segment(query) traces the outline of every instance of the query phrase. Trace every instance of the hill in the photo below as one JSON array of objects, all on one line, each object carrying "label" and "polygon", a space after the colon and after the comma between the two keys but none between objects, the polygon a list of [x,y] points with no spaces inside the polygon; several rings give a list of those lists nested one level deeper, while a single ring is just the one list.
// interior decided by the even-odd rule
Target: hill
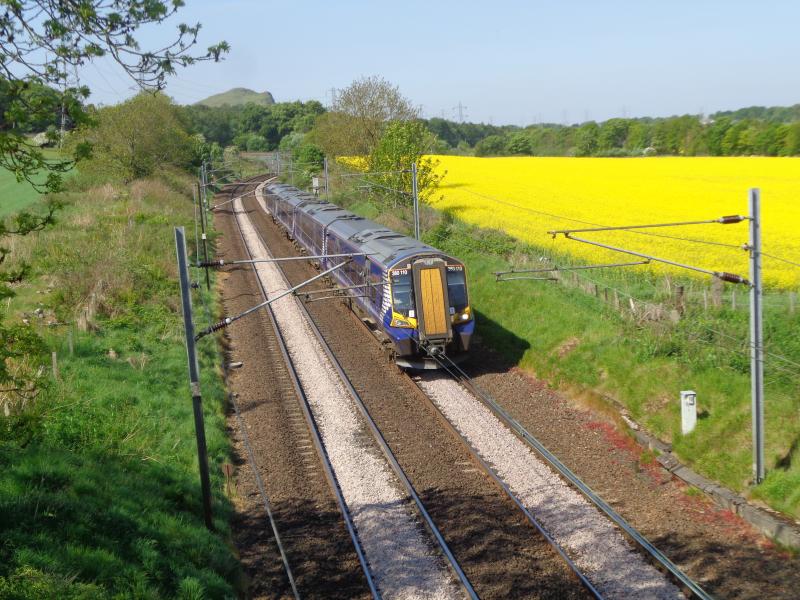
[{"label": "hill", "polygon": [[197,102],[196,104],[212,107],[244,105],[250,103],[262,105],[273,105],[275,101],[271,93],[267,91],[261,93],[245,88],[235,88],[219,94],[216,94]]}]

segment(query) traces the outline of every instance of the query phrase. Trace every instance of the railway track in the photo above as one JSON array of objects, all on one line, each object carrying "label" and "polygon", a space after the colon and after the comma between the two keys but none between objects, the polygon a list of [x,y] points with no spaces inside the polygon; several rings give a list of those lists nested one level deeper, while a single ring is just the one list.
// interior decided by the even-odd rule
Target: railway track
[{"label": "railway track", "polygon": [[[350,507],[346,501],[314,414],[314,409],[305,392],[302,378],[295,367],[295,362],[272,306],[267,306],[268,312],[275,330],[283,359],[289,367],[294,394],[300,401],[308,428],[312,433],[316,450],[323,463],[329,483],[334,491],[373,596],[378,599],[387,588],[392,597],[415,597],[419,596],[440,597],[460,597],[460,593],[454,594],[450,591],[415,590],[409,593],[392,589],[392,572],[396,566],[376,565],[374,560],[370,563],[363,543],[364,531],[359,535]],[[369,430],[395,475],[412,501],[420,518],[424,522],[439,550],[449,565],[467,597],[478,598],[471,584],[461,569],[428,513],[425,507],[369,415],[358,394],[350,384],[318,330],[314,329],[313,322],[309,321],[315,337],[362,416]],[[245,231],[248,226],[242,207],[238,202],[234,209],[239,230],[250,258],[265,258],[252,252],[252,239],[254,235],[269,256],[266,245],[255,230]],[[262,295],[265,300],[269,295],[258,267],[254,266]],[[376,576],[375,571],[383,571],[382,575]],[[392,546],[388,540],[382,540],[388,546]],[[246,235],[250,236],[250,240],[245,239]]]},{"label": "railway track", "polygon": [[[573,588],[583,588],[584,592],[577,595],[585,597],[602,597],[589,580],[584,576],[570,558],[554,541],[536,521],[531,514],[523,509],[524,519],[513,513],[523,507],[502,485],[500,481],[495,481],[513,502],[503,502],[502,494],[493,494],[490,501],[471,500],[469,510],[478,518],[494,511],[495,527],[509,527],[502,521],[526,521],[535,527],[535,531],[528,530],[524,523],[518,523],[515,532],[505,532],[505,537],[498,546],[515,546],[520,555],[530,550],[524,547],[539,535],[547,543],[540,543],[541,546],[547,546],[548,552],[551,547],[564,563],[574,579],[570,582],[570,574],[560,575],[554,590],[550,590],[542,584],[536,589],[522,585],[515,589],[500,590],[487,585],[484,590],[491,596],[506,595],[525,595],[565,597],[565,586]],[[327,341],[326,347],[331,359],[336,365],[341,377],[347,381],[353,395],[358,398],[362,393],[371,396],[371,406],[379,412],[388,405],[395,404],[399,400],[386,393],[385,386],[375,386],[375,380],[370,381],[368,377],[361,376],[367,371],[365,364],[381,369],[383,365],[374,365],[375,357],[357,360],[349,365],[348,375],[345,375],[343,367],[333,354],[346,355],[345,349],[341,347],[342,339],[333,332],[327,331],[324,324],[319,324],[320,319],[313,316],[306,305],[301,305],[308,321],[320,338]],[[487,473],[492,477],[492,473],[480,459],[474,456],[466,455],[471,460],[470,467],[464,470],[473,473],[480,471],[479,480]],[[408,439],[403,439],[399,429],[407,429],[401,426],[387,432],[391,441],[389,445],[394,447],[410,445]],[[359,399],[360,411],[370,423],[374,436],[384,438],[375,424],[365,403]],[[467,559],[487,561],[492,560],[502,564],[499,553],[492,556],[472,556]],[[540,569],[538,575],[541,576],[549,570],[541,565],[548,560],[556,562],[555,556],[544,559],[537,557]],[[414,470],[418,470],[413,461],[429,461],[430,457],[418,456],[406,460]],[[516,575],[510,567],[506,576],[510,579],[516,576],[536,576],[535,572]],[[439,510],[443,520],[457,520],[443,511]],[[439,429],[436,437],[446,437],[454,435]],[[477,484],[484,488],[488,487],[484,480]],[[318,307],[316,311],[318,317],[320,312],[327,312]],[[385,452],[391,452],[384,441]],[[354,383],[350,383],[349,377],[355,377]],[[450,426],[443,417],[442,423]],[[290,283],[298,283],[295,277]],[[413,401],[418,401],[417,392]],[[416,393],[416,388],[409,385],[413,389]],[[454,529],[449,523],[449,529]],[[383,416],[384,424],[387,419]],[[409,489],[413,489],[409,483]]]},{"label": "railway track", "polygon": [[[272,356],[280,356],[284,368],[272,372],[276,376],[273,380],[278,389],[288,415],[296,434],[307,439],[314,448],[323,470],[326,479],[333,493],[364,574],[371,594],[375,597],[380,597],[360,543],[356,534],[353,521],[335,477],[332,466],[323,445],[322,440],[293,364],[289,356],[285,341],[276,320],[271,306],[267,306],[266,311],[273,335],[267,337],[267,344],[271,351]],[[263,300],[267,300],[268,294],[254,264],[252,270]],[[249,258],[253,258],[250,252],[238,217],[233,218],[240,236],[242,244]],[[292,587],[296,597],[300,597],[293,581]],[[237,187],[232,195],[239,195],[242,191]],[[290,565],[286,570],[291,581]],[[306,427],[300,427],[301,417]],[[308,469],[312,464],[305,464]],[[266,496],[262,490],[267,504]]]},{"label": "railway track", "polygon": [[[284,359],[285,347],[270,312],[260,311],[247,321],[247,327],[231,328],[224,337],[227,361],[242,359],[236,369],[226,371],[235,421],[230,423],[232,436],[240,459],[250,463],[251,469],[239,469],[237,476],[237,510],[235,518],[234,537],[248,582],[248,597],[252,599],[298,597],[363,598],[374,597],[325,468],[297,395],[296,376],[290,372],[291,362]],[[263,299],[263,291],[254,270],[248,265],[229,270],[220,278],[225,314],[237,314]],[[219,257],[242,258],[247,250],[229,204],[217,213],[217,226],[223,235],[217,242]],[[283,573],[278,572],[280,560],[274,550],[277,539],[282,539],[289,566]],[[271,500],[276,525],[265,527],[264,506],[269,507]],[[232,197],[241,194],[249,185],[243,184],[226,188]],[[293,590],[287,572],[292,571],[297,583]],[[270,529],[281,531],[272,537]]]},{"label": "railway track", "polygon": [[[625,521],[620,515],[532,435],[484,390],[480,388],[460,366],[444,357],[439,361],[443,371],[458,387],[451,387],[443,393],[456,396],[459,408],[452,405],[448,407],[437,396],[439,392],[434,384],[442,382],[441,375],[425,375],[415,378],[416,383],[429,401],[457,433],[476,458],[481,461],[494,477],[527,515],[526,501],[512,492],[513,484],[498,471],[504,467],[490,466],[483,457],[492,452],[481,449],[475,440],[478,436],[474,430],[462,420],[458,422],[456,412],[465,408],[465,403],[479,402],[511,433],[550,466],[555,472],[583,495],[590,504],[608,517],[643,554],[689,596],[703,600],[710,600],[711,596],[681,570],[632,526]],[[613,586],[609,596],[625,597],[626,592]]]},{"label": "railway track", "polygon": [[[524,516],[525,520],[532,525],[551,546],[573,573],[587,594],[594,597],[630,597],[619,595],[619,588],[609,587],[603,578],[594,573],[591,579],[584,574],[574,558],[574,549],[566,548],[548,532],[548,528],[537,520],[521,498],[512,489],[495,467],[486,461],[480,450],[448,416],[446,412],[425,387],[425,381],[417,380],[419,395],[424,396],[441,422],[450,432],[453,437],[458,437],[467,449],[474,464],[480,468]],[[427,511],[422,501],[391,451],[392,441],[388,443],[372,418],[368,407],[361,399],[362,385],[356,380],[354,385],[336,357],[336,348],[331,348],[327,340],[331,339],[331,334],[317,324],[315,318],[303,303],[297,302],[314,334],[370,429],[371,433],[400,479],[405,480],[406,490],[409,496],[413,498],[420,512],[462,584],[465,591],[470,597],[478,597]],[[443,363],[444,371],[449,373],[463,390],[470,392],[495,413],[502,423],[532,447],[564,477],[584,493],[588,490],[591,500],[599,500],[580,481],[576,482],[569,477],[570,473],[561,470],[549,460],[552,456],[515,421],[485,393],[472,383],[466,373],[454,365]],[[707,598],[706,594],[653,547],[641,543],[642,538],[617,515],[617,520],[600,504],[596,504],[632,539],[659,564],[673,576],[682,587],[696,597]],[[660,590],[650,589],[648,594],[639,593],[639,597],[675,597],[668,589]],[[306,422],[309,428],[315,428],[310,408],[306,402]],[[324,456],[324,446],[317,431],[317,452]],[[284,341],[281,354],[287,362],[292,363]],[[594,584],[593,580],[602,582],[610,592],[605,593]],[[295,378],[295,394],[302,395],[299,381]],[[371,581],[367,561],[363,560],[362,565]],[[260,233],[256,232],[262,246],[268,247]],[[346,503],[341,503],[342,514],[347,514]],[[259,283],[263,295],[267,296],[263,283]],[[353,534],[353,543],[358,546],[358,536]],[[329,481],[335,486],[335,477],[331,474]],[[270,318],[278,332],[271,309]],[[373,594],[378,594],[377,590],[371,587]],[[363,549],[358,553],[363,559]],[[353,530],[352,522],[347,526]],[[389,399],[383,397],[384,404]],[[389,438],[395,437],[390,433]]]}]

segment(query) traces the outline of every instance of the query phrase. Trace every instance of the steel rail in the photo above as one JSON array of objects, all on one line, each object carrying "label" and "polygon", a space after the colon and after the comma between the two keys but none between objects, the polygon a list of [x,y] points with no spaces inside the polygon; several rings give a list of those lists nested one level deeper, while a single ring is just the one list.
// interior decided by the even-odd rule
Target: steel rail
[{"label": "steel rail", "polygon": [[[349,511],[340,488],[322,440],[321,435],[312,415],[308,401],[300,384],[299,377],[290,358],[284,337],[278,326],[272,307],[268,304],[266,311],[271,325],[275,333],[283,360],[291,379],[293,387],[308,427],[313,442],[327,480],[343,517],[347,531],[350,537],[373,598],[380,600],[382,597],[375,583]],[[269,296],[258,275],[256,264],[252,264],[252,269],[262,297],[266,300]],[[238,217],[234,210],[234,220],[241,237],[246,252],[250,255]]]},{"label": "steel rail", "polygon": [[[300,600],[300,596],[287,555],[280,536],[268,496],[261,476],[257,468],[257,464],[247,431],[242,418],[240,410],[233,393],[229,392],[228,397],[234,409],[241,432],[244,445],[248,454],[248,461],[254,474],[257,486],[281,557],[281,559],[295,599]],[[223,375],[227,389],[229,389],[228,380],[228,369],[223,367]]]},{"label": "steel rail", "polygon": [[[500,488],[515,505],[519,508],[526,518],[543,536],[550,545],[566,563],[584,587],[594,598],[600,600],[604,598],[561,546],[545,529],[533,515],[516,496],[510,488],[490,465],[485,462],[471,442],[461,433],[417,382],[412,379],[416,387],[434,410],[448,430],[461,441],[472,457]],[[441,360],[439,356],[430,355],[451,377],[458,382],[458,375]],[[425,352],[418,340],[411,337],[412,342],[416,343],[419,350]],[[444,356],[451,364],[455,365],[451,358]]]},{"label": "steel rail", "polygon": [[[603,596],[595,587],[556,540],[548,533],[537,519],[524,505],[505,482],[499,476],[492,466],[486,463],[472,444],[450,421],[425,391],[415,382],[417,388],[439,417],[443,424],[455,437],[461,441],[473,459],[490,477],[501,490],[519,509],[530,523],[545,539],[548,543],[564,561],[586,590],[597,600],[602,600]],[[454,374],[438,358],[434,357],[446,372],[455,378]]]},{"label": "steel rail", "polygon": [[[307,308],[302,302],[297,302],[306,318],[307,322],[322,348],[365,421],[376,442],[409,496],[414,503],[427,528],[433,536],[453,571],[469,597],[473,600],[479,599],[471,583],[458,563],[444,538],[428,512],[419,496],[388,445],[360,396],[353,386],[309,312]],[[271,254],[260,232],[254,228],[265,249]],[[281,271],[288,284],[288,277]]]},{"label": "steel rail", "polygon": [[604,513],[623,531],[638,544],[641,549],[671,574],[671,576],[692,593],[693,597],[703,600],[714,600],[711,596],[689,577],[656,547],[632,526],[551,452],[536,438],[531,434],[509,413],[485,391],[480,388],[453,360],[446,356],[444,358],[452,365],[455,375],[448,371],[455,380],[475,395],[502,422],[584,495],[587,499]]}]

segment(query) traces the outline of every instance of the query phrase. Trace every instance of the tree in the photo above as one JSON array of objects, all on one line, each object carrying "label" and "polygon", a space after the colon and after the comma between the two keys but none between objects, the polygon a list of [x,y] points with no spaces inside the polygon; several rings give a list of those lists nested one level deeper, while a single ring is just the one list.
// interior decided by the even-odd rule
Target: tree
[{"label": "tree", "polygon": [[575,147],[575,155],[583,157],[594,155],[597,150],[598,144],[599,126],[593,121],[582,124],[576,132]]},{"label": "tree", "polygon": [[179,167],[189,166],[192,154],[192,142],[179,117],[178,110],[168,97],[159,93],[142,92],[126,102],[97,111],[93,126],[81,128],[76,134],[76,144],[89,144],[92,149],[91,155],[79,163],[90,170],[103,172],[126,183],[138,178],[149,176],[160,167],[168,165]]},{"label": "tree", "polygon": [[784,138],[784,147],[782,151],[782,155],[791,156],[800,155],[800,122],[796,122],[788,126]]},{"label": "tree", "polygon": [[214,142],[223,147],[229,145],[235,136],[234,125],[238,115],[237,107],[232,107],[227,105],[219,107],[210,107],[203,105],[182,106],[183,117],[187,123],[187,127],[194,133],[201,134],[209,142]]},{"label": "tree", "polygon": [[368,170],[379,174],[367,176],[368,181],[374,181],[382,196],[399,206],[409,206],[412,202],[412,175],[410,171],[412,163],[417,165],[417,180],[418,196],[421,202],[428,201],[441,181],[444,175],[436,172],[438,161],[425,157],[436,139],[421,121],[394,121],[386,126],[385,130],[376,148],[369,159]]},{"label": "tree", "polygon": [[650,133],[648,125],[640,121],[633,121],[630,125],[625,143],[625,148],[630,151],[642,151],[650,145]]},{"label": "tree", "polygon": [[748,126],[747,122],[741,121],[732,125],[726,132],[721,142],[721,148],[723,156],[729,156],[742,154],[743,148],[742,143],[745,139],[740,139]]},{"label": "tree", "polygon": [[597,141],[597,152],[601,153],[606,153],[623,148],[626,139],[629,131],[629,122],[625,119],[617,118],[613,118],[601,123]]},{"label": "tree", "polygon": [[252,152],[264,152],[269,149],[269,145],[266,139],[262,136],[255,133],[242,133],[234,137],[233,144],[243,151]]},{"label": "tree", "polygon": [[475,146],[475,156],[500,156],[506,154],[506,147],[507,141],[505,137],[501,135],[489,135],[478,142]]},{"label": "tree", "polygon": [[732,125],[731,119],[727,117],[722,117],[711,124],[706,130],[705,135],[707,141],[707,145],[710,155],[719,156],[723,155],[723,141],[728,130]]},{"label": "tree", "polygon": [[303,143],[297,147],[293,156],[293,164],[295,161],[302,168],[309,172],[319,172],[324,167],[324,155],[321,149],[310,143]]},{"label": "tree", "polygon": [[[89,94],[89,88],[68,80],[68,72],[98,57],[110,56],[134,81],[149,89],[162,89],[167,75],[175,72],[176,67],[187,66],[199,60],[217,60],[229,49],[225,41],[210,47],[203,54],[192,55],[200,26],[179,24],[177,38],[160,48],[149,50],[142,49],[134,36],[142,26],[161,24],[183,5],[183,0],[2,0],[0,16],[0,166],[14,173],[18,181],[26,180],[39,191],[57,191],[61,184],[61,175],[72,166],[69,160],[46,160],[44,154],[26,138],[25,133],[39,123],[51,122],[54,114],[64,115],[73,125],[86,123],[87,115],[82,102]],[[26,357],[37,352],[38,338],[32,331],[0,323],[0,391],[12,394],[35,394],[35,379],[16,369]],[[12,234],[23,236],[53,224],[58,203],[51,199],[42,212],[24,211],[0,224],[0,240]],[[0,298],[14,294],[9,284],[22,280],[28,269],[23,266],[13,271],[0,270]],[[75,144],[76,157],[86,156],[86,145]],[[6,260],[9,250],[0,246],[0,268]],[[44,183],[38,183],[33,179],[43,172],[48,174]]]},{"label": "tree", "polygon": [[408,99],[401,94],[398,88],[381,78],[373,76],[356,80],[337,94],[331,110],[318,118],[312,137],[328,156],[339,156],[352,155],[369,156],[376,148],[388,124],[395,121],[409,121],[417,118],[418,112]]},{"label": "tree", "polygon": [[532,149],[531,140],[526,131],[520,131],[511,135],[508,140],[507,149],[508,153],[514,155],[532,155]]},{"label": "tree", "polygon": [[[160,24],[175,14],[184,2],[179,0],[4,0],[0,20],[0,82],[5,100],[4,125],[0,130],[0,165],[44,191],[54,191],[60,187],[60,174],[70,167],[68,161],[47,161],[40,151],[27,142],[23,134],[29,123],[62,111],[76,124],[85,122],[86,115],[81,102],[90,94],[88,88],[69,81],[69,71],[98,57],[109,56],[137,83],[147,89],[162,89],[167,76],[175,72],[176,67],[187,66],[201,60],[217,60],[229,49],[225,41],[210,47],[204,54],[194,55],[190,52],[196,44],[200,25],[179,24],[177,37],[159,49],[142,50],[133,35],[143,26]],[[54,92],[31,97],[29,91],[37,86],[46,86]],[[32,180],[41,171],[49,172],[46,182],[40,185]]]}]

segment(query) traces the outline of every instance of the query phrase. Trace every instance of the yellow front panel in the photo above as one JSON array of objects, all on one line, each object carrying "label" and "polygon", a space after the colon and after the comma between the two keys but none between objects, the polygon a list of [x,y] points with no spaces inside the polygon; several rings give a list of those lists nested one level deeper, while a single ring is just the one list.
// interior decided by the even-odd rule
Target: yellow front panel
[{"label": "yellow front panel", "polygon": [[447,333],[446,317],[447,313],[444,303],[444,297],[442,283],[442,277],[438,268],[420,270],[420,278],[423,306],[423,317],[425,333],[428,336],[442,335]]}]

